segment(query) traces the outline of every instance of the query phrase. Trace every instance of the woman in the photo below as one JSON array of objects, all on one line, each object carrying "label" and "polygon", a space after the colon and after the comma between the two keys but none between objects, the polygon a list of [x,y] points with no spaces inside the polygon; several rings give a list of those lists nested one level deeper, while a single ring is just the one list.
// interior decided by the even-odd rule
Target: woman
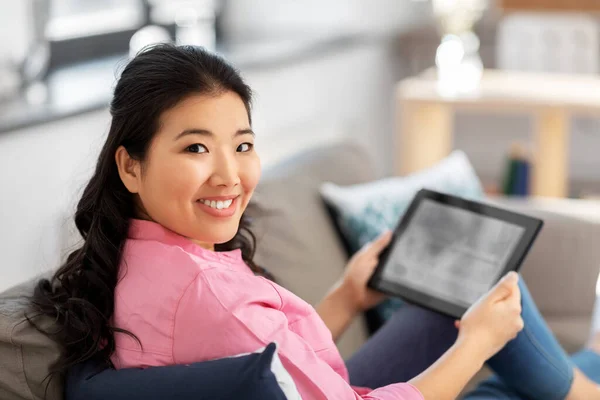
[{"label": "woman", "polygon": [[[140,369],[133,376],[128,368],[187,364],[250,352],[276,341],[281,360],[303,399],[454,399],[486,361],[502,380],[490,380],[469,398],[496,389],[498,396],[521,396],[538,399],[600,400],[600,389],[569,360],[545,326],[518,275],[509,274],[467,312],[456,326],[442,317],[407,306],[400,315],[414,314],[414,319],[401,318],[402,324],[388,323],[348,364],[348,370],[333,343],[355,314],[382,301],[382,295],[369,291],[365,285],[390,237],[387,232],[352,258],[341,281],[320,304],[317,312],[302,300],[264,277],[264,271],[253,263],[254,241],[244,214],[260,176],[260,161],[255,151],[250,111],[251,92],[235,71],[221,59],[198,48],[160,45],[141,53],[128,64],[118,81],[111,106],[112,124],[95,171],[78,205],[75,222],[84,239],[83,247],[73,252],[51,281],[40,281],[34,296],[39,312],[56,318],[62,328],[52,333],[66,351],[53,370],[60,372],[96,356],[119,369],[101,381],[112,399],[118,399],[120,376],[126,376],[150,391],[158,384],[147,380]],[[395,327],[395,341],[417,338],[401,331],[409,324],[427,332],[423,339],[433,338],[432,328],[436,328],[440,344],[402,355],[385,334]],[[600,370],[600,360],[593,352],[584,354],[593,371]]]}]

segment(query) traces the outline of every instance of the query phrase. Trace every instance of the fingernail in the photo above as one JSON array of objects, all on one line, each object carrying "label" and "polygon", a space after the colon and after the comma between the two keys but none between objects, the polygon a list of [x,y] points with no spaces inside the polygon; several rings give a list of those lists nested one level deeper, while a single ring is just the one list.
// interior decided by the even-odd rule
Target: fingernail
[{"label": "fingernail", "polygon": [[514,271],[512,271],[507,274],[507,279],[513,280],[518,279],[518,274]]}]

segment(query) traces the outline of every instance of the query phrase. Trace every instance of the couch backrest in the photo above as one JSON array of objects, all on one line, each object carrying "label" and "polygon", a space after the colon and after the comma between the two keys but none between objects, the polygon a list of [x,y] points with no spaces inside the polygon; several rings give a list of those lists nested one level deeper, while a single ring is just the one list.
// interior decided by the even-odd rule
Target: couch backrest
[{"label": "couch backrest", "polygon": [[[50,364],[56,360],[60,351],[57,345],[46,336],[37,331],[25,318],[26,313],[30,313],[28,298],[33,292],[34,285],[40,278],[36,278],[0,294],[0,399],[5,400],[62,400],[62,380],[52,378],[46,392],[47,377]],[[41,327],[48,327],[49,320],[45,319],[37,319]]]},{"label": "couch backrest", "polygon": [[[343,185],[362,183],[377,178],[374,167],[365,150],[358,145],[340,143],[303,152],[267,169],[264,173],[255,195],[254,200],[263,210],[263,215],[256,219],[256,233],[258,237],[256,261],[272,273],[280,284],[313,305],[323,298],[328,289],[341,277],[347,258],[347,253],[319,193],[319,188],[323,182],[328,181]],[[343,356],[350,356],[368,337],[364,320],[358,318],[337,344]]]},{"label": "couch backrest", "polygon": [[596,302],[596,288],[600,266],[600,218],[596,216],[597,205],[590,201],[571,199],[544,199],[496,198],[490,201],[497,205],[540,218],[546,222],[524,262],[521,272],[538,307],[545,317],[556,317],[563,316],[591,318]]}]

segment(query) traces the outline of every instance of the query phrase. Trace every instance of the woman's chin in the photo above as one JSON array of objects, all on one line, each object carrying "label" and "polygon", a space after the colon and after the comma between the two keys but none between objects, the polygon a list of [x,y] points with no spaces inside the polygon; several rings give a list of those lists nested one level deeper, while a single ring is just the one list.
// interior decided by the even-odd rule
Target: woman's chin
[{"label": "woman's chin", "polygon": [[217,232],[217,234],[212,234],[210,237],[210,242],[216,244],[223,244],[228,242],[232,240],[235,236],[237,232],[237,225],[235,230],[233,230],[225,232]]},{"label": "woman's chin", "polygon": [[222,239],[214,241],[214,243],[218,245],[219,244],[224,244],[232,240],[235,236],[235,235],[231,236],[230,236],[225,239]]}]

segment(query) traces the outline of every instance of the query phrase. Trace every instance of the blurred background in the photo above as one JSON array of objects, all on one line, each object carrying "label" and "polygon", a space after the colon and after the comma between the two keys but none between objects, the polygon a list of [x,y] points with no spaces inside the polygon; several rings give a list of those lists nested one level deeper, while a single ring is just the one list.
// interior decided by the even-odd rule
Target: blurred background
[{"label": "blurred background", "polygon": [[[420,76],[433,67],[442,72],[458,51],[467,54],[468,80],[454,80],[456,94],[477,83],[484,68],[533,73],[558,73],[596,78],[600,67],[599,0],[303,0],[0,0],[0,195],[0,247],[5,265],[0,270],[0,290],[46,268],[58,266],[67,233],[65,227],[80,193],[90,174],[110,121],[108,103],[121,67],[144,45],[164,41],[205,46],[235,64],[255,92],[254,121],[258,149],[266,166],[304,148],[342,140],[361,142],[375,160],[379,175],[398,175],[402,110],[398,107],[397,87],[406,78]],[[531,139],[532,121],[529,115],[516,113],[500,114],[487,109],[477,113],[456,111],[451,147],[464,150],[489,193],[503,192],[507,160],[516,153],[526,158],[535,156]],[[593,198],[600,193],[600,121],[591,114],[570,118],[567,151],[568,189],[564,196]]]}]

